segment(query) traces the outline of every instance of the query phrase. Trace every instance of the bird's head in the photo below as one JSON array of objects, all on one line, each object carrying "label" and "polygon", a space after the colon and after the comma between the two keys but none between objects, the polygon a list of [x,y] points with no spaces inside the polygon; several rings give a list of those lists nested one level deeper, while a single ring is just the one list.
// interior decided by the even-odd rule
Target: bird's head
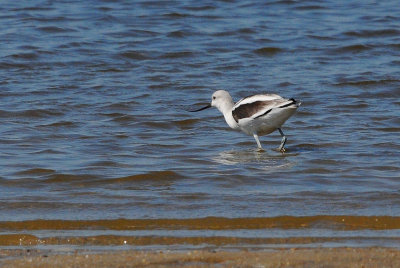
[{"label": "bird's head", "polygon": [[215,107],[220,111],[223,113],[227,110],[232,108],[233,104],[233,102],[232,98],[228,92],[224,90],[220,90],[216,91],[212,94],[211,103],[207,104],[206,106],[196,110],[191,111],[196,112],[204,110],[211,107]]}]

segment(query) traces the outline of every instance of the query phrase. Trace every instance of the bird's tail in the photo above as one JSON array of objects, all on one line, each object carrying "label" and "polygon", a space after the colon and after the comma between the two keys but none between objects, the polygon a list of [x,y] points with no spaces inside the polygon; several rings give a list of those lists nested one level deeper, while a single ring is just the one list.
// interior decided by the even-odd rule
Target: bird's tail
[{"label": "bird's tail", "polygon": [[297,105],[295,106],[298,107],[303,103],[300,101],[298,101],[293,98],[289,99],[289,100],[293,102],[291,104]]},{"label": "bird's tail", "polygon": [[279,106],[279,108],[283,108],[293,106],[293,104],[296,108],[300,106],[301,104],[301,102],[297,101],[293,98],[292,98],[290,99],[289,99],[287,103],[281,106]]}]

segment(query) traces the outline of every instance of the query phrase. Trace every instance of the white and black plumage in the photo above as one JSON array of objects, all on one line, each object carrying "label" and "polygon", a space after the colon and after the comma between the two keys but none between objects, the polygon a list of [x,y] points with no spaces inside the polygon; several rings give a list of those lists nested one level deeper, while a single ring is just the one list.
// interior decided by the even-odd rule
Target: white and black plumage
[{"label": "white and black plumage", "polygon": [[257,143],[259,149],[263,150],[258,136],[266,135],[278,129],[282,137],[282,141],[278,149],[281,153],[285,151],[284,146],[287,140],[281,129],[281,127],[286,120],[293,115],[301,103],[293,99],[287,99],[275,94],[259,94],[246,97],[234,104],[232,98],[228,92],[223,90],[218,90],[212,94],[212,102],[205,107],[192,111],[195,112],[203,110],[212,107],[216,107],[224,116],[227,123],[231,128],[240,130],[249,135],[254,137]]}]

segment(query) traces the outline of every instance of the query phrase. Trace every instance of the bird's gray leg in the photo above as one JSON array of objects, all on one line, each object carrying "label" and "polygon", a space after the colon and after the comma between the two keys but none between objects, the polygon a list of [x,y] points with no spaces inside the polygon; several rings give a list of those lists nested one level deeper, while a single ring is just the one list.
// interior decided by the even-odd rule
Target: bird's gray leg
[{"label": "bird's gray leg", "polygon": [[253,138],[254,137],[256,141],[258,146],[258,150],[263,150],[263,149],[260,142],[257,134],[253,134]]},{"label": "bird's gray leg", "polygon": [[287,139],[284,134],[282,130],[279,127],[278,130],[280,133],[282,137],[281,143],[278,149],[278,150],[282,152],[282,153],[286,151],[285,150],[284,146],[287,140]]}]

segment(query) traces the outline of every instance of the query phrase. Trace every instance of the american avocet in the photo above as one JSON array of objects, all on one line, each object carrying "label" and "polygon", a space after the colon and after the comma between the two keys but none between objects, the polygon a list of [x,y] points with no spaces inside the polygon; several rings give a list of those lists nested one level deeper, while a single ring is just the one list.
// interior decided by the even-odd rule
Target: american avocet
[{"label": "american avocet", "polygon": [[241,130],[248,135],[253,136],[257,143],[259,151],[263,149],[258,137],[269,134],[276,130],[278,130],[282,137],[281,143],[278,149],[279,151],[284,152],[285,151],[284,146],[287,140],[281,128],[283,124],[288,118],[292,116],[301,103],[292,98],[293,99],[285,99],[278,95],[274,94],[259,94],[246,97],[234,104],[232,98],[228,92],[223,90],[219,90],[213,93],[211,103],[204,107],[196,110],[192,110],[191,112],[197,112],[212,107],[216,107],[223,115],[228,125],[233,129]]}]

